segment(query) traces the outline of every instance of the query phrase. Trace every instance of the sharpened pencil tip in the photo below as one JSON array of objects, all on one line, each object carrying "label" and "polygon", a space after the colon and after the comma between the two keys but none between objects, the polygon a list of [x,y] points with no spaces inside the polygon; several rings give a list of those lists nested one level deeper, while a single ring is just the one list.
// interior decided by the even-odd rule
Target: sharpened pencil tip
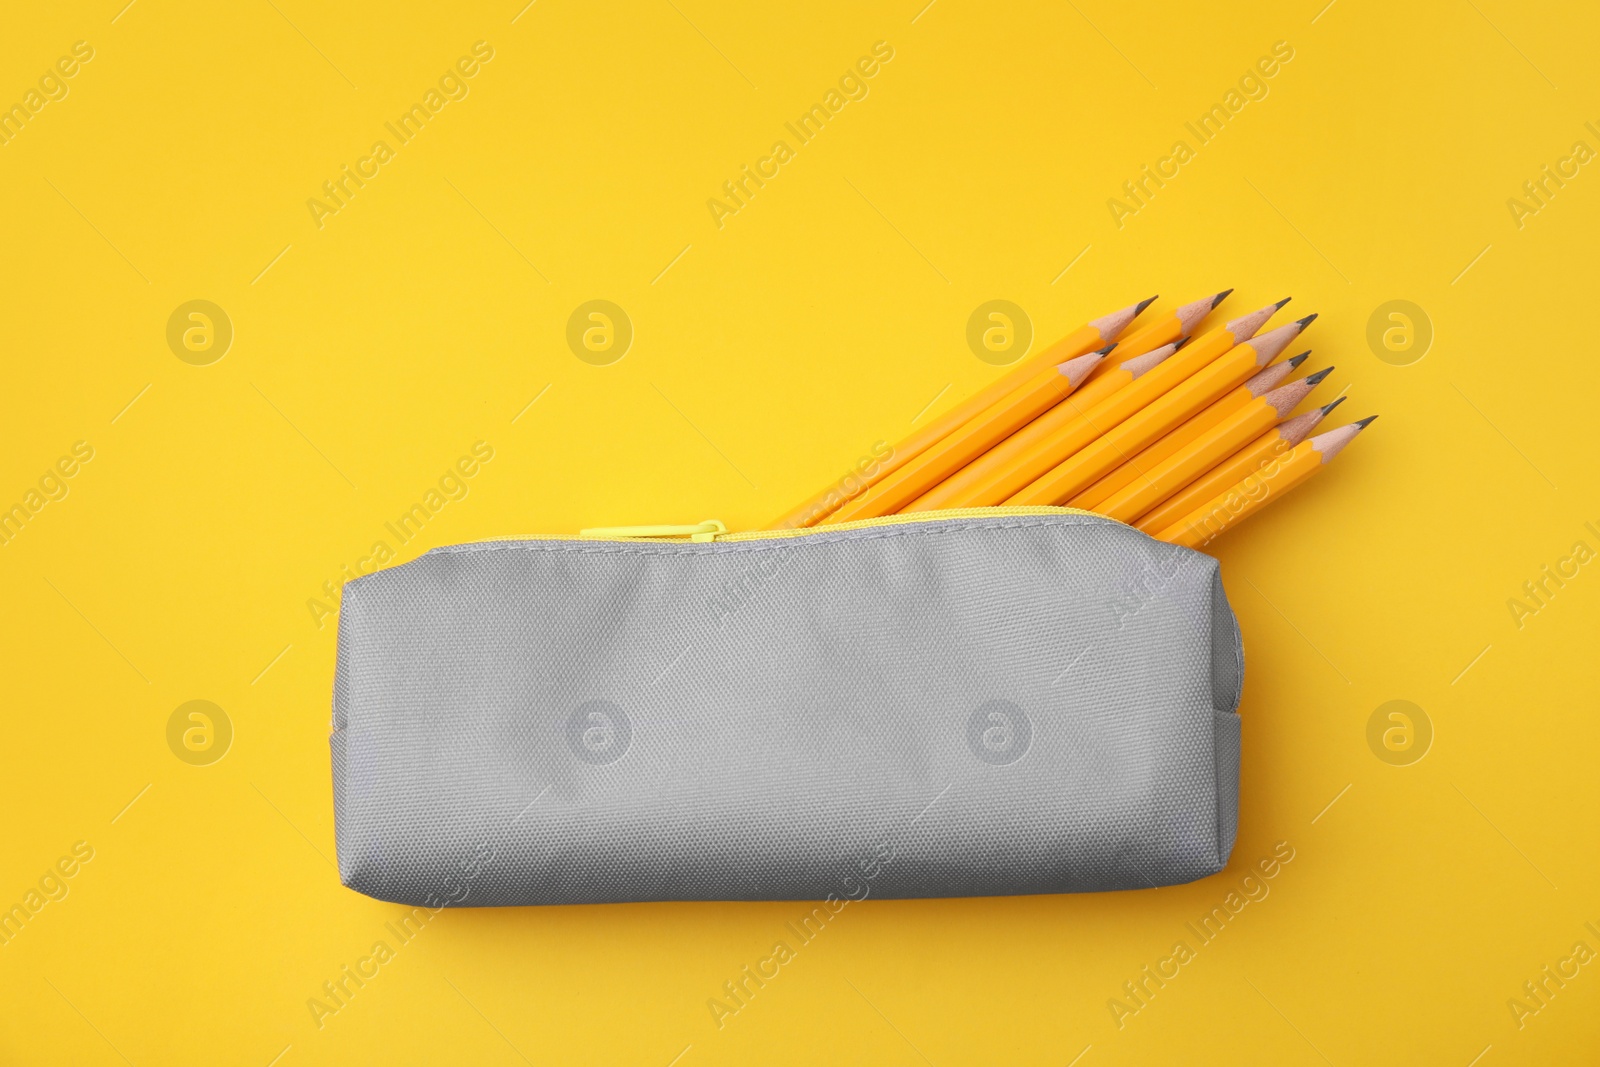
[{"label": "sharpened pencil tip", "polygon": [[1194,339],[1192,335],[1188,335],[1181,338],[1173,344],[1173,349],[1174,353],[1189,344]]},{"label": "sharpened pencil tip", "polygon": [[1138,303],[1135,307],[1135,315],[1140,314],[1144,310],[1158,298],[1159,293]]},{"label": "sharpened pencil tip", "polygon": [[1346,398],[1341,396],[1329,403],[1322,406],[1321,411],[1322,415],[1325,416],[1330,413],[1343,402]]},{"label": "sharpened pencil tip", "polygon": [[1213,298],[1211,306],[1214,310],[1222,301],[1234,291],[1231,287],[1218,293]]},{"label": "sharpened pencil tip", "polygon": [[1275,309],[1280,309],[1292,300],[1292,297],[1288,298],[1285,298],[1277,302],[1274,306]]},{"label": "sharpened pencil tip", "polygon": [[1318,317],[1317,313],[1313,313],[1296,321],[1296,324],[1300,326],[1303,330],[1306,327]]},{"label": "sharpened pencil tip", "polygon": [[1286,361],[1291,368],[1298,368],[1311,354],[1310,349],[1293,357]]},{"label": "sharpened pencil tip", "polygon": [[1373,422],[1378,416],[1373,414],[1352,424],[1360,428],[1364,428]]},{"label": "sharpened pencil tip", "polygon": [[1102,348],[1094,351],[1095,353],[1103,357],[1109,354],[1116,346],[1115,342],[1107,345]]},{"label": "sharpened pencil tip", "polygon": [[1329,376],[1334,368],[1331,366],[1308,376],[1305,380],[1306,384],[1310,386],[1318,385]]}]

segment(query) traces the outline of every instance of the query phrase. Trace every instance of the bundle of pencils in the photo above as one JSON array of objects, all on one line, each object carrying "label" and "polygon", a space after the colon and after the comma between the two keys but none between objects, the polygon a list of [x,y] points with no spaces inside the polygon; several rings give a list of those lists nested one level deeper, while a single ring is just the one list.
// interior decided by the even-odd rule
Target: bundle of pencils
[{"label": "bundle of pencils", "polygon": [[1311,435],[1342,397],[1295,416],[1294,411],[1331,372],[1331,367],[1289,381],[1310,353],[1277,359],[1317,317],[1312,314],[1262,332],[1287,298],[1199,333],[1195,332],[1232,289],[1181,306],[1130,333],[1129,328],[1155,297],[1091,321],[1009,372],[909,437],[848,490],[832,486],[771,524],[771,528],[804,528],[920,511],[991,506],[1069,506],[1107,515],[1169,542],[1197,548],[1262,509],[1329,463],[1376,416]]}]

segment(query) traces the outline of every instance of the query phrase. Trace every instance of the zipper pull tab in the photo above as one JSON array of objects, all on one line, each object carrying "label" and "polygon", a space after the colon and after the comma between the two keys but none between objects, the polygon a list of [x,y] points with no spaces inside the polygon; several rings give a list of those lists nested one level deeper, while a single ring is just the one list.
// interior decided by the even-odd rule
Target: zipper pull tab
[{"label": "zipper pull tab", "polygon": [[592,528],[580,530],[579,537],[604,539],[669,538],[687,537],[689,541],[699,543],[712,542],[716,536],[728,533],[726,526],[719,520],[705,520],[695,525],[648,525]]}]

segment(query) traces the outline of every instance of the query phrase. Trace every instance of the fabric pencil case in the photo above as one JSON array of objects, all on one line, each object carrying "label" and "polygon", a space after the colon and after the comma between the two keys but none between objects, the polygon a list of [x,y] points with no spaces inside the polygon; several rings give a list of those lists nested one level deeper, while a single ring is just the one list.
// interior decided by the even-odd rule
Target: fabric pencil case
[{"label": "fabric pencil case", "polygon": [[986,508],[902,515],[820,528],[726,535],[719,525],[618,531],[625,536],[508,539],[444,547],[346,585],[340,611],[331,744],[339,872],[344,885],[379,899],[433,907],[649,901],[910,898],[1103,891],[1183,883],[1221,870],[1233,847],[1237,817],[1243,648],[1213,559],[1095,515],[1062,508]]}]

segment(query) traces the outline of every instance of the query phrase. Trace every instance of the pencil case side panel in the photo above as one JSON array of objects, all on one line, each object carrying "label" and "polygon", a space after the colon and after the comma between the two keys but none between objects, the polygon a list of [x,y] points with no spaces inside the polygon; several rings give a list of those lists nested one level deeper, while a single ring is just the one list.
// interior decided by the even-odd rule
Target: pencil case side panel
[{"label": "pencil case side panel", "polygon": [[1235,616],[1226,598],[1219,566],[1211,570],[1213,696],[1215,777],[1220,865],[1224,867],[1236,841],[1239,812],[1239,789],[1242,764],[1242,726],[1237,709],[1241,700],[1244,678],[1244,658],[1242,636]]},{"label": "pencil case side panel", "polygon": [[1212,559],[1099,518],[1069,514],[923,521],[775,539],[702,544],[539,540],[452,546],[347,585],[340,613],[332,747],[339,870],[345,885],[380,899],[435,906],[679,900],[896,898],[1097,891],[1182,883],[1225,865],[1237,822],[1239,637]]}]

